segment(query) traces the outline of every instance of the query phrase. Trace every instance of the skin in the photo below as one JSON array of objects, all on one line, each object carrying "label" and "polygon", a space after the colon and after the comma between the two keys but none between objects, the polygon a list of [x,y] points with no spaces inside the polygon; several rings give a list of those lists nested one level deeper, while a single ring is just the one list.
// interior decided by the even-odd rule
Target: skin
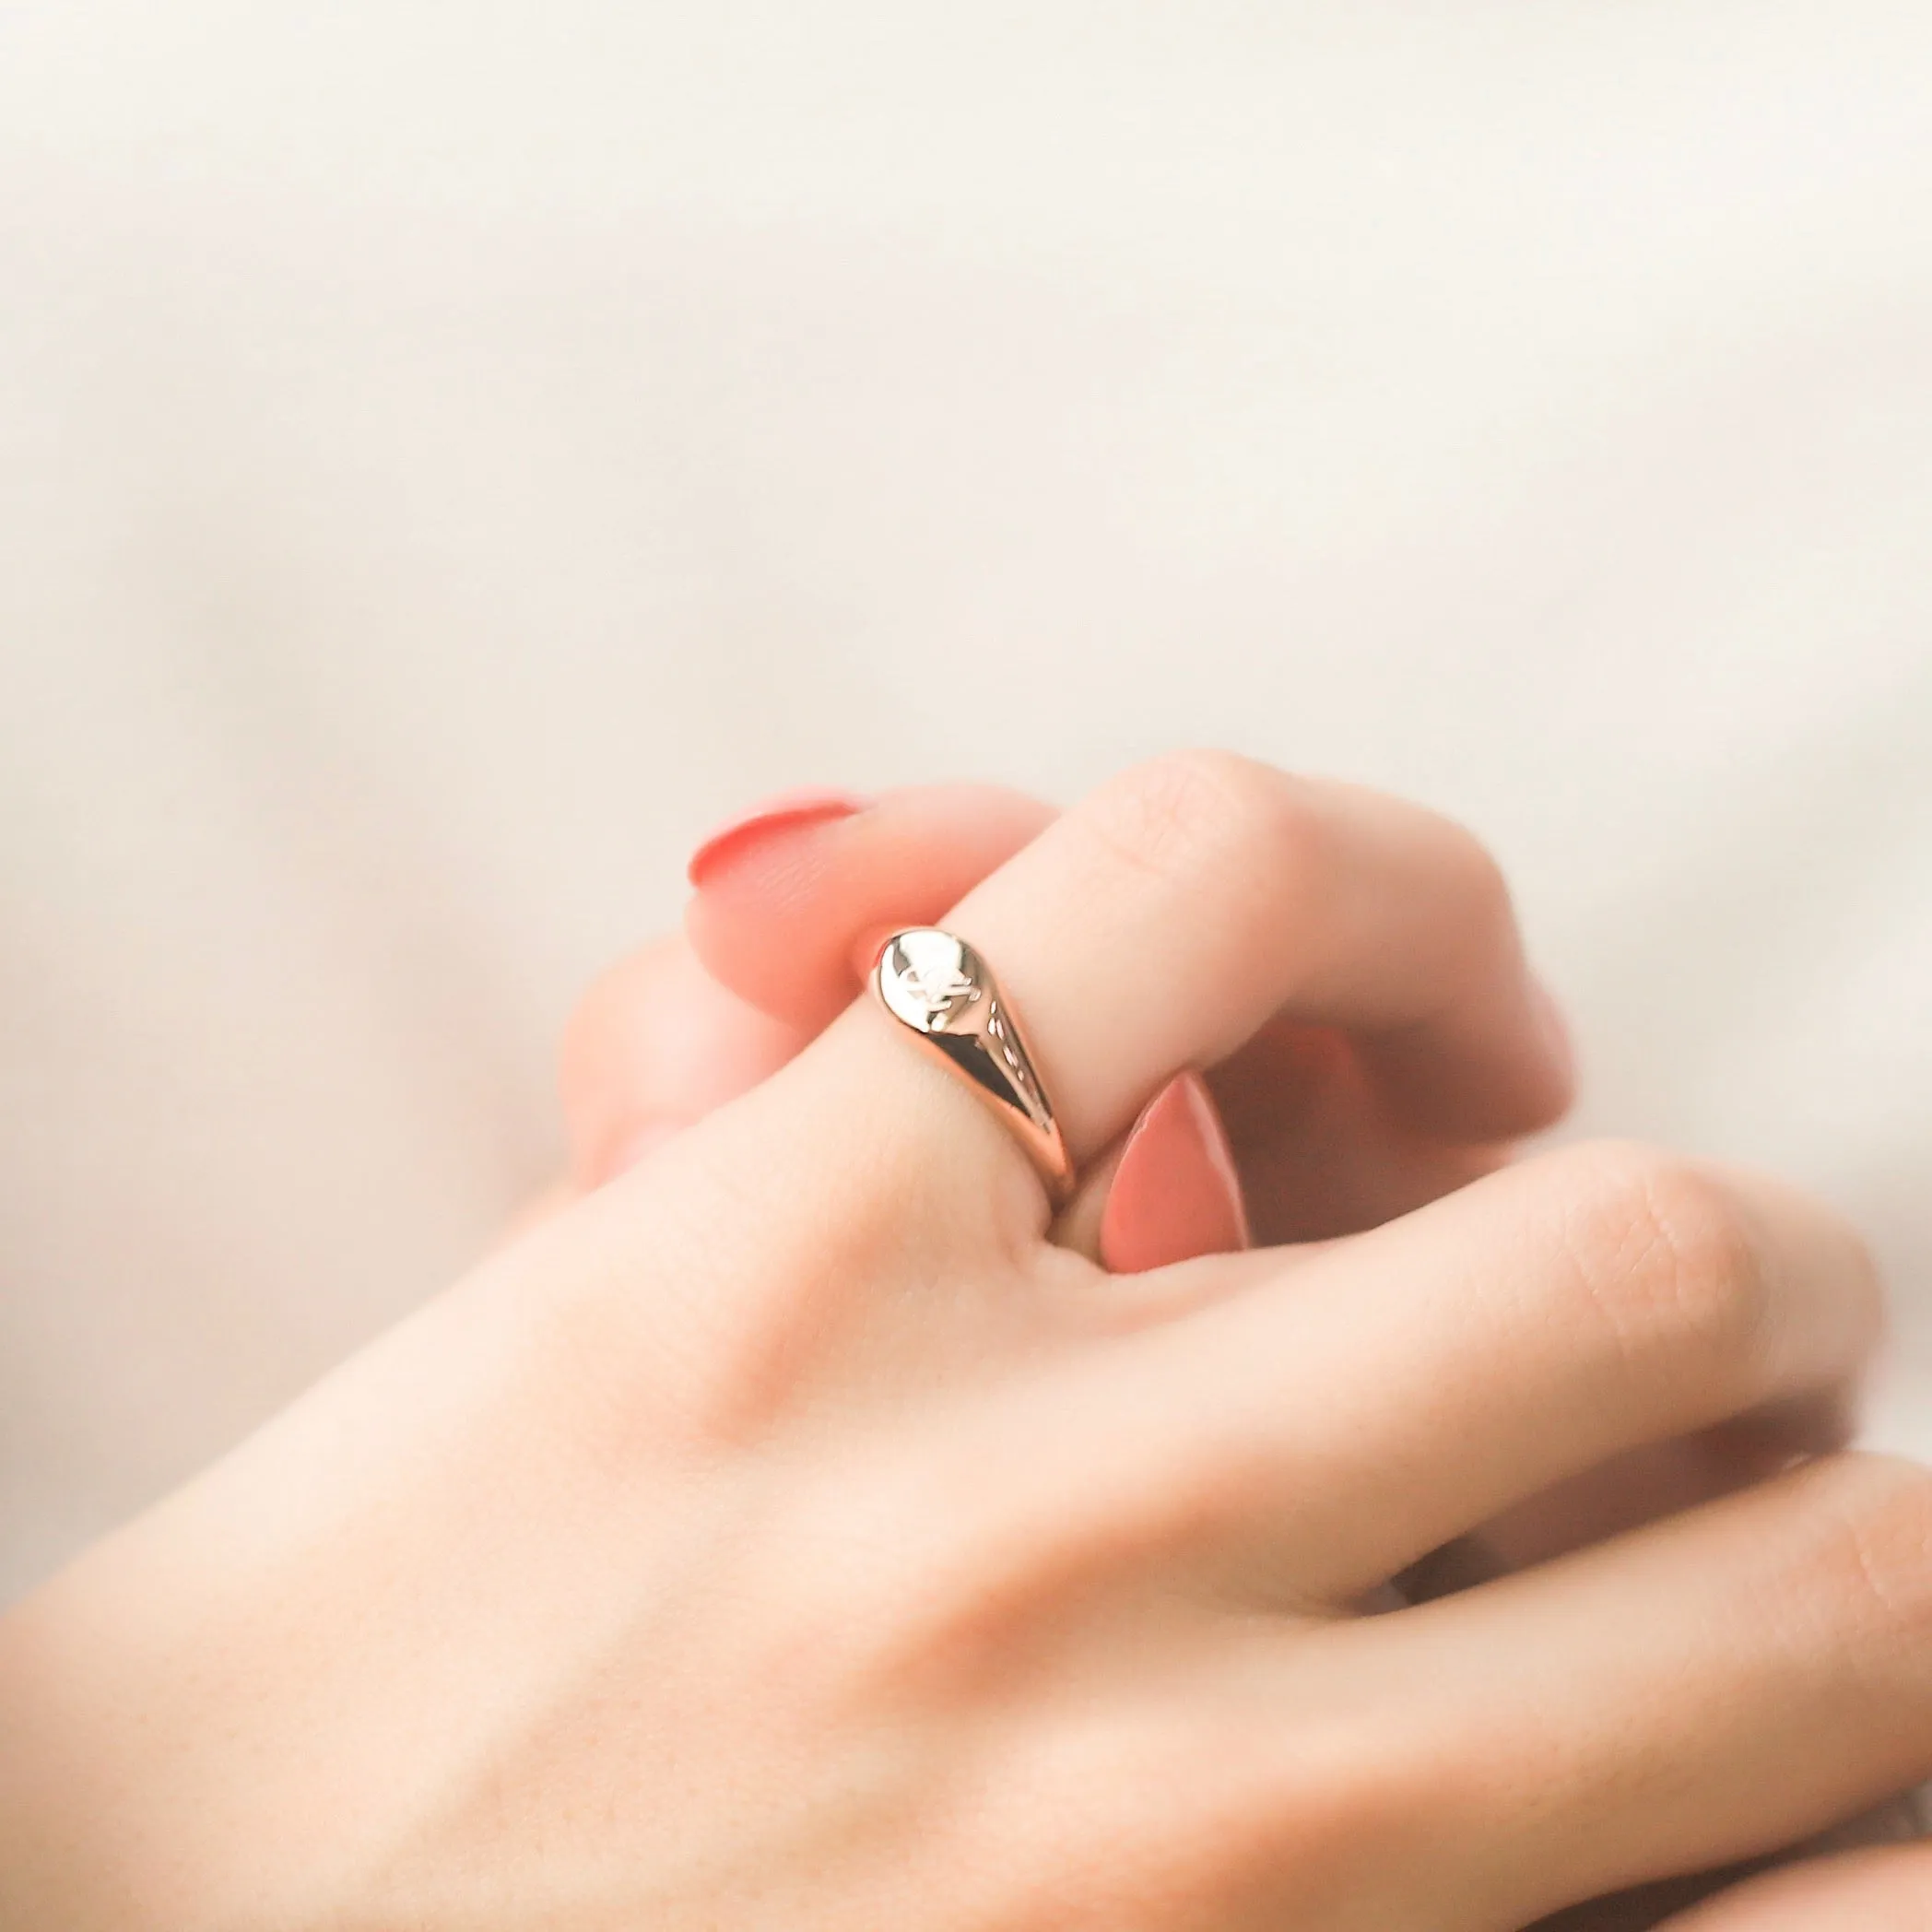
[{"label": "skin", "polygon": [[[1508,1928],[1615,1889],[1772,1851],[1932,1772],[1932,1478],[1888,1460],[1834,1453],[1614,1538],[1391,1615],[1359,1615],[1361,1600],[1426,1556],[1623,1455],[1833,1405],[1872,1345],[1879,1295],[1863,1247],[1830,1212],[1774,1183],[1628,1146],[1577,1148],[1508,1167],[1364,1231],[1112,1276],[1053,1233],[1031,1171],[984,1109],[860,1006],[440,1297],[184,1492],[90,1553],[0,1626],[0,1923],[69,1926],[867,1928]],[[1413,807],[1195,754],[1126,773],[990,872],[947,917],[997,964],[1082,1163],[1101,1164],[1176,1073],[1227,1065],[1274,1025],[1343,1031],[1375,1104],[1437,1144],[1491,1147],[1560,1109],[1568,1084],[1491,866],[1461,833]],[[1393,1143],[1381,1175],[1420,1172]]]},{"label": "skin", "polygon": [[[689,934],[654,942],[616,964],[594,985],[568,1028],[560,1085],[574,1160],[557,1202],[600,1184],[632,1158],[776,1070],[854,997],[893,916],[932,918],[1041,832],[1056,814],[1043,803],[996,787],[918,787],[870,800],[845,794],[790,795],[738,819],[695,857]],[[1278,1239],[1356,1231],[1501,1165],[1507,1145],[1417,1126],[1374,1077],[1400,1061],[1400,1049],[1365,1054],[1345,1031],[1281,1014],[1212,1073],[1221,1106],[1194,1074],[1179,1077],[1149,1102],[1124,1146],[1091,1165],[1081,1200],[1054,1235],[1116,1268],[1145,1269],[1247,1245],[1254,1211]],[[1816,1400],[1615,1457],[1433,1552],[1400,1578],[1401,1596],[1422,1600],[1478,1583],[1729,1491],[1848,1440],[1856,1403],[1849,1383]],[[1650,1885],[1561,1914],[1561,1932],[1639,1932],[1728,1882],[1723,1874]],[[1917,1799],[1907,1794],[1781,1855],[1789,1860],[1920,1835]],[[1571,1060],[1567,1031],[1546,990],[1533,986],[1532,1008],[1566,1095]],[[1203,1104],[1217,1114],[1203,1136],[1195,1119]],[[1234,1165],[1232,1198],[1213,1198]]]},{"label": "skin", "polygon": [[[786,1064],[857,995],[884,934],[899,924],[934,920],[1030,842],[1058,815],[1042,802],[997,787],[916,787],[874,801],[815,793],[807,814],[794,796],[737,821],[701,853],[685,935],[650,944],[607,972],[584,997],[566,1031],[560,1084],[572,1164],[557,1203],[586,1191]],[[1497,1071],[1528,1083],[1510,1087],[1481,1062],[1454,1089],[1455,1111],[1434,1120],[1408,1106],[1412,1036],[1357,1036],[1305,1007],[1282,1009],[1210,1073],[1215,1139],[1176,1175],[1172,1134],[1159,1160],[1119,1171],[1120,1146],[1097,1156],[1054,1238],[1119,1268],[1145,1269],[1248,1244],[1230,1236],[1237,1225],[1274,1243],[1324,1239],[1376,1226],[1503,1164],[1514,1137],[1550,1125],[1567,1108],[1575,1079],[1567,1030],[1549,991],[1527,974],[1518,954],[1501,968],[1526,984],[1513,1050]],[[1775,1471],[1794,1455],[1844,1445],[1856,1412],[1850,1384],[1772,1415],[1633,1453],[1526,1504],[1431,1559],[1418,1586],[1462,1584],[1535,1561]],[[1159,1224],[1127,1256],[1100,1252],[1103,1215],[1121,1207]],[[1224,1154],[1239,1172],[1234,1212],[1184,1184]],[[1176,1082],[1155,1096],[1123,1145],[1176,1112]]]}]

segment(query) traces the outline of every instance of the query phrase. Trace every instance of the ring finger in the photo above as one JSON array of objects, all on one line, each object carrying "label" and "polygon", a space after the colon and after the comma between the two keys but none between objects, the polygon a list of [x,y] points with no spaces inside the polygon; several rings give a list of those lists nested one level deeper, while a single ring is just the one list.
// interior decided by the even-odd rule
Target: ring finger
[{"label": "ring finger", "polygon": [[1445,1731],[1483,1738],[1486,1749],[1448,1799],[1494,1902],[1493,1924],[1514,1926],[1579,1898],[1769,1853],[1885,1797],[1932,1772],[1932,1481],[1923,1470],[1880,1458],[1844,1455],[1517,1577],[1390,1620],[1377,1659],[1384,1691],[1406,1684]]},{"label": "ring finger", "polygon": [[[658,942],[606,973],[574,1017],[567,1036],[561,1086],[579,1184],[595,1185],[637,1151],[766,1077],[852,996],[884,930],[933,920],[1053,820],[1051,809],[1023,795],[987,786],[913,787],[871,802],[822,798],[810,810],[789,799],[708,841],[691,866],[696,892],[686,920],[695,960],[675,941]],[[1095,1164],[1064,1237],[1106,1253],[1109,1266],[1137,1271],[1238,1243],[1241,1201],[1231,1217],[1212,1166],[1229,1142],[1255,1236],[1265,1242],[1322,1239],[1372,1224],[1449,1190],[1497,1164],[1506,1148],[1416,1122],[1404,1108],[1406,1045],[1387,1040],[1359,1040],[1324,1020],[1278,1014],[1208,1076],[1220,1117],[1197,1149],[1200,1107],[1163,1092],[1159,1133],[1139,1139],[1122,1186],[1113,1188],[1111,1158]],[[1479,1116],[1492,1112],[1495,1064],[1473,1066],[1457,1097]],[[1535,987],[1525,1019],[1540,1032],[1532,1049],[1562,1037],[1546,995]],[[1507,972],[1520,972],[1519,956],[1500,948]]]},{"label": "ring finger", "polygon": [[[1058,820],[973,890],[947,919],[990,959],[1031,1037],[1077,1161],[1096,1160],[1155,1090],[1184,1068],[1219,1064],[1273,1023],[1346,1029],[1383,1101],[1408,1125],[1479,1143],[1526,1131],[1561,1113],[1571,1088],[1567,1052],[1527,967],[1496,866],[1466,832],[1428,812],[1350,786],[1292,778],[1229,755],[1192,754],[1160,760],[1115,780]],[[869,1013],[851,1016],[807,1062],[858,1087],[832,1101],[835,1113],[870,1114],[897,1146],[939,1137],[926,1170],[982,1193],[992,1187],[976,1155],[1004,1138],[941,1071],[918,1061]]]}]

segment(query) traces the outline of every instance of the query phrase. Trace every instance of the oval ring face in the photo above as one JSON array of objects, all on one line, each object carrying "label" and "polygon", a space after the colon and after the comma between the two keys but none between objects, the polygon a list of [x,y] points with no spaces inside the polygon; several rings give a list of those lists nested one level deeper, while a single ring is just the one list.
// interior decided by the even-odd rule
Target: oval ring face
[{"label": "oval ring face", "polygon": [[990,968],[970,944],[937,928],[911,928],[894,934],[883,946],[873,977],[874,991],[886,1009],[915,1036],[922,1046],[966,1080],[1019,1139],[1057,1205],[1071,1192],[1072,1172],[1064,1139],[1015,1018],[1005,1007]]},{"label": "oval ring face", "polygon": [[989,995],[988,975],[977,954],[960,939],[940,929],[924,928],[900,932],[888,943],[880,960],[878,982],[882,999],[895,1017],[925,1034],[948,1031],[952,1019]]}]

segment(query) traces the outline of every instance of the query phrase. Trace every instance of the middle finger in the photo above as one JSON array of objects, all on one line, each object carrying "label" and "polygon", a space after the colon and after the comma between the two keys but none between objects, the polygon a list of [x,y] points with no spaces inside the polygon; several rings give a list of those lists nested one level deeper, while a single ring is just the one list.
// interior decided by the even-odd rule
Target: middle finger
[{"label": "middle finger", "polygon": [[1863,1365],[1880,1321],[1879,1290],[1861,1241],[1841,1219],[1780,1184],[1617,1146],[1568,1149],[1509,1169],[1389,1226],[1311,1253],[1217,1257],[1171,1271],[1174,1302],[1193,1311],[1120,1336],[1035,1395],[1046,1414],[1000,1421],[995,1440],[973,1452],[997,1461],[1003,1442],[1077,1441],[1062,1468],[1031,1467],[1031,1507],[1094,1525],[1098,1549],[1189,1540],[1237,1587],[1302,1603],[1344,1607],[1431,1550],[1518,1502],[1623,1452],[1839,1389]]}]

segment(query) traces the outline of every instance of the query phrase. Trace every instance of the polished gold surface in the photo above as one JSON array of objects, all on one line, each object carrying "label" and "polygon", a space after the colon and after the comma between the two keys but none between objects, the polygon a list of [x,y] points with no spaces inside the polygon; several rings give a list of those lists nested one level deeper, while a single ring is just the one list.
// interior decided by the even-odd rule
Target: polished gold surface
[{"label": "polished gold surface", "polygon": [[1072,1171],[1063,1137],[1016,1019],[1005,1006],[993,975],[981,956],[965,941],[937,928],[912,928],[894,934],[886,941],[873,976],[873,990],[889,1014],[929,1052],[965,1079],[1018,1138],[1058,1206],[1071,1192]]}]

